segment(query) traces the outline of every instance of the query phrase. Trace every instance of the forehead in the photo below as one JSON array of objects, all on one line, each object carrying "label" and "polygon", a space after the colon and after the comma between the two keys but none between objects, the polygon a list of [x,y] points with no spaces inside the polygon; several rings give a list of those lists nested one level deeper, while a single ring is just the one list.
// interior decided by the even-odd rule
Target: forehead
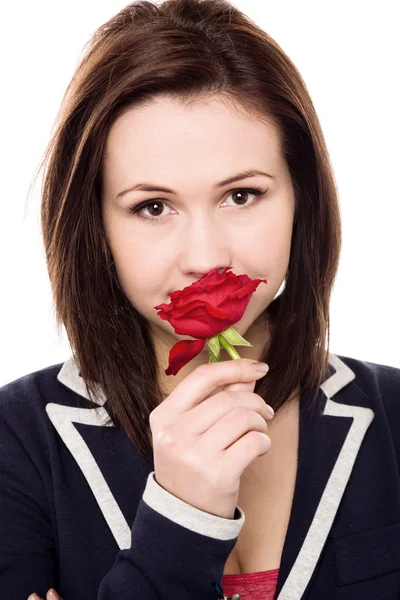
[{"label": "forehead", "polygon": [[106,177],[123,176],[127,168],[132,172],[140,172],[140,176],[149,178],[156,173],[161,176],[170,178],[181,172],[183,168],[193,176],[200,166],[204,178],[210,170],[210,177],[227,174],[252,167],[278,169],[282,160],[279,141],[279,131],[275,124],[266,117],[262,119],[241,107],[237,107],[219,99],[204,100],[188,105],[170,98],[158,98],[146,104],[128,109],[115,122],[110,130],[106,141],[103,165]]}]

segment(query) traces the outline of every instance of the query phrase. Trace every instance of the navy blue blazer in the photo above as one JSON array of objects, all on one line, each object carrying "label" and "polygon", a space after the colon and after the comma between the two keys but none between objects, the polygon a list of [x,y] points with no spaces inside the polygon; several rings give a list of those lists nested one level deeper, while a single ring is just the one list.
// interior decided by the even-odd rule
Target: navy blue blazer
[{"label": "navy blue blazer", "polygon": [[[90,402],[73,357],[63,363],[54,365],[18,379],[0,388],[0,588],[2,600],[25,600],[34,590],[44,598],[49,587],[55,587],[66,600],[218,600],[223,597],[222,576],[225,563],[236,542],[246,516],[237,505],[233,519],[224,519],[197,509],[159,487],[154,477],[154,463],[142,460],[121,429],[106,423],[107,400],[99,391],[98,404]],[[310,393],[301,395],[300,408],[298,468],[292,508],[282,556],[275,600],[400,600],[400,369],[331,354],[325,380],[320,387],[316,409],[309,409]]]}]

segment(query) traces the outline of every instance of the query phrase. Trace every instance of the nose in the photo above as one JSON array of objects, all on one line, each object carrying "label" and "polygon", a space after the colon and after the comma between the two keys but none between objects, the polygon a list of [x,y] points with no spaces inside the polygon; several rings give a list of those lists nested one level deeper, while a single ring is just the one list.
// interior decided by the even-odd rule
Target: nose
[{"label": "nose", "polygon": [[180,265],[181,272],[193,278],[200,279],[216,268],[220,275],[224,268],[232,262],[232,249],[235,245],[231,239],[232,235],[230,231],[225,231],[218,219],[213,219],[210,213],[206,213],[199,211],[202,213],[195,218],[190,220],[177,241],[177,259]]},{"label": "nose", "polygon": [[[215,269],[215,267],[206,271],[200,272],[193,272],[189,274],[193,277],[200,279],[206,275],[211,271]],[[225,266],[223,267],[219,267],[218,270],[218,274],[222,274],[222,273],[226,267]]]}]

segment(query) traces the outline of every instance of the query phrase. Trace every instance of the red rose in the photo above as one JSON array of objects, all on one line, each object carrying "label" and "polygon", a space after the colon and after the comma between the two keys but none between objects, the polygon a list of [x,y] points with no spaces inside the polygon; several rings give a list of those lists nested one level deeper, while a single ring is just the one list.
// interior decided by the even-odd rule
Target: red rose
[{"label": "red rose", "polygon": [[261,282],[267,283],[267,280],[256,279],[252,280],[246,275],[237,276],[229,271],[233,267],[226,267],[221,274],[215,269],[199,280],[181,290],[177,290],[169,294],[172,301],[168,304],[161,304],[153,308],[161,311],[157,314],[162,320],[167,320],[178,334],[191,336],[198,339],[193,341],[183,340],[174,345],[170,352],[168,369],[164,373],[174,375],[187,363],[201,352],[208,338],[212,338],[227,329],[232,325],[240,320],[250,300],[251,296]]}]

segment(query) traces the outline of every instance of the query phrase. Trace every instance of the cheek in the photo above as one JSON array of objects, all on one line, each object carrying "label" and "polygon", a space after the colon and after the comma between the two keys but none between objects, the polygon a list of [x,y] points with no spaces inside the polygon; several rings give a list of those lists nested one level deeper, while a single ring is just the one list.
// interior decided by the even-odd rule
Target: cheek
[{"label": "cheek", "polygon": [[133,228],[129,219],[120,219],[117,217],[110,216],[104,222],[106,237],[109,246],[113,257],[118,278],[126,294],[136,292],[141,293],[153,285],[155,281],[160,283],[164,266],[157,261],[158,255],[155,249],[154,243],[149,236],[138,235],[138,231]]},{"label": "cheek", "polygon": [[286,264],[289,258],[290,254],[292,227],[291,221],[270,217],[261,220],[255,229],[244,231],[237,243],[238,247],[245,248],[247,257],[252,261],[256,257],[258,263],[265,264],[265,268],[260,270],[264,273],[266,268],[270,273],[275,271]]},{"label": "cheek", "polygon": [[157,263],[152,260],[145,260],[144,257],[137,254],[128,254],[123,257],[121,255],[119,260],[116,264],[116,268],[119,280],[125,292],[130,299],[137,298],[145,299],[155,295],[159,295],[162,288],[163,272],[165,275],[165,269],[158,268]]},{"label": "cheek", "polygon": [[114,258],[117,275],[122,288],[130,303],[143,315],[147,318],[153,318],[157,313],[151,307],[162,302],[168,303],[169,299],[168,296],[162,297],[163,290],[168,289],[165,279],[168,272],[163,256],[163,262],[157,260],[157,256],[152,252],[142,252],[135,243],[135,248],[125,244],[123,248],[119,247]]},{"label": "cheek", "polygon": [[246,272],[251,272],[254,277],[263,278],[267,279],[267,284],[261,283],[253,296],[254,300],[254,307],[262,307],[271,302],[282,284],[288,268],[290,256],[292,229],[292,224],[289,219],[277,219],[267,218],[260,225],[254,233],[245,240],[241,240],[241,248],[246,248],[245,259],[243,263]]}]

